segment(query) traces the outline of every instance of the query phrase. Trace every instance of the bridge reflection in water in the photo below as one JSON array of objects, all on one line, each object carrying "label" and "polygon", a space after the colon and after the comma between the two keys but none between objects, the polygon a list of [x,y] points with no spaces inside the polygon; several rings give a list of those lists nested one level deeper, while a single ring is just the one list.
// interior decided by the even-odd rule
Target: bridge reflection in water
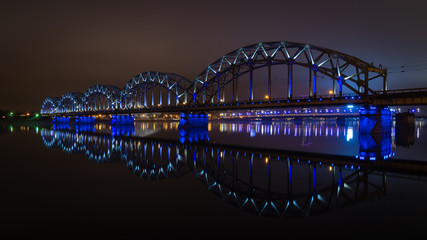
[{"label": "bridge reflection in water", "polygon": [[[112,128],[110,133],[95,132],[91,127],[86,128],[54,125],[53,129],[40,130],[45,146],[55,148],[62,148],[65,153],[83,153],[92,161],[98,164],[123,161],[130,170],[142,179],[151,180],[162,180],[174,178],[191,173],[205,185],[208,189],[222,199],[240,208],[261,215],[270,215],[283,217],[296,216],[306,216],[351,205],[367,199],[386,194],[386,175],[398,176],[413,177],[417,179],[424,178],[427,172],[427,164],[420,162],[397,160],[392,159],[371,161],[366,159],[333,155],[308,153],[239,147],[215,144],[208,140],[208,128],[190,132],[180,128],[181,140],[156,139],[148,137],[143,138],[132,136],[135,130],[130,126]],[[383,150],[373,149],[377,152]]]}]

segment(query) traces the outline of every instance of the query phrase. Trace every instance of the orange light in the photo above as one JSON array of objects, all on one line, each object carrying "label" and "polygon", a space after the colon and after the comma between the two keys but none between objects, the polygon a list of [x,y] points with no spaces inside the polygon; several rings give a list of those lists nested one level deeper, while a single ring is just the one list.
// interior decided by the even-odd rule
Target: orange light
[{"label": "orange light", "polygon": [[270,97],[267,95],[265,95],[265,99],[269,99]]},{"label": "orange light", "polygon": [[267,164],[269,161],[268,157],[265,158],[265,163]]},{"label": "orange light", "polygon": [[329,90],[329,94],[333,94],[333,90]]},{"label": "orange light", "polygon": [[26,116],[30,116],[30,113],[26,113]]}]

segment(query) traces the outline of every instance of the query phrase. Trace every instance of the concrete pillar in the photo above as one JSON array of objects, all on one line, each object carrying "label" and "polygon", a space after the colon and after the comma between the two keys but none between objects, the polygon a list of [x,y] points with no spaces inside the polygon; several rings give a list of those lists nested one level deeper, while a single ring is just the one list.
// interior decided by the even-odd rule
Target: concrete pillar
[{"label": "concrete pillar", "polygon": [[360,148],[359,155],[359,159],[364,160],[380,160],[385,159],[392,156],[392,141],[391,137],[392,121],[392,115],[390,109],[384,107],[380,107],[370,106],[372,107],[360,108],[359,125],[359,144]]}]

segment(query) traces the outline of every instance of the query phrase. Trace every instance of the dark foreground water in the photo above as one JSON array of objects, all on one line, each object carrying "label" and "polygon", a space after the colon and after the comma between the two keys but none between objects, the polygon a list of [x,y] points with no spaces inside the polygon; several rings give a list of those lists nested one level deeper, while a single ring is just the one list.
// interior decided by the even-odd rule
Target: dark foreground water
[{"label": "dark foreground water", "polygon": [[60,238],[71,236],[90,236],[107,238],[180,236],[209,237],[245,236],[316,237],[348,238],[378,236],[425,236],[427,205],[427,132],[424,119],[417,119],[413,132],[397,135],[393,127],[388,136],[373,140],[358,133],[358,121],[354,119],[338,123],[334,120],[317,120],[270,122],[213,122],[205,129],[182,131],[176,122],[137,122],[134,127],[112,127],[107,124],[85,125],[30,125],[2,124],[0,139],[1,164],[0,169],[1,235],[54,235]]}]

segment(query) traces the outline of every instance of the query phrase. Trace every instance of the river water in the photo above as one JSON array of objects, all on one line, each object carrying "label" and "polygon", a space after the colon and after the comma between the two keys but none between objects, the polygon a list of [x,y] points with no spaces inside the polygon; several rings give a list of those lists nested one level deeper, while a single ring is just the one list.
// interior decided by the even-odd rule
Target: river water
[{"label": "river water", "polygon": [[393,127],[383,137],[373,137],[359,134],[359,120],[350,118],[340,122],[333,119],[311,119],[262,122],[213,121],[205,128],[185,130],[178,128],[178,122],[154,121],[136,122],[134,126],[113,127],[106,123],[87,125],[15,124],[2,123],[0,139],[1,153],[1,205],[2,235],[25,235],[88,236],[115,238],[176,235],[191,234],[195,236],[260,235],[264,236],[282,234],[288,236],[341,236],[347,238],[370,235],[415,236],[424,235],[427,194],[427,132],[425,119],[415,119],[415,130],[402,134]]}]

